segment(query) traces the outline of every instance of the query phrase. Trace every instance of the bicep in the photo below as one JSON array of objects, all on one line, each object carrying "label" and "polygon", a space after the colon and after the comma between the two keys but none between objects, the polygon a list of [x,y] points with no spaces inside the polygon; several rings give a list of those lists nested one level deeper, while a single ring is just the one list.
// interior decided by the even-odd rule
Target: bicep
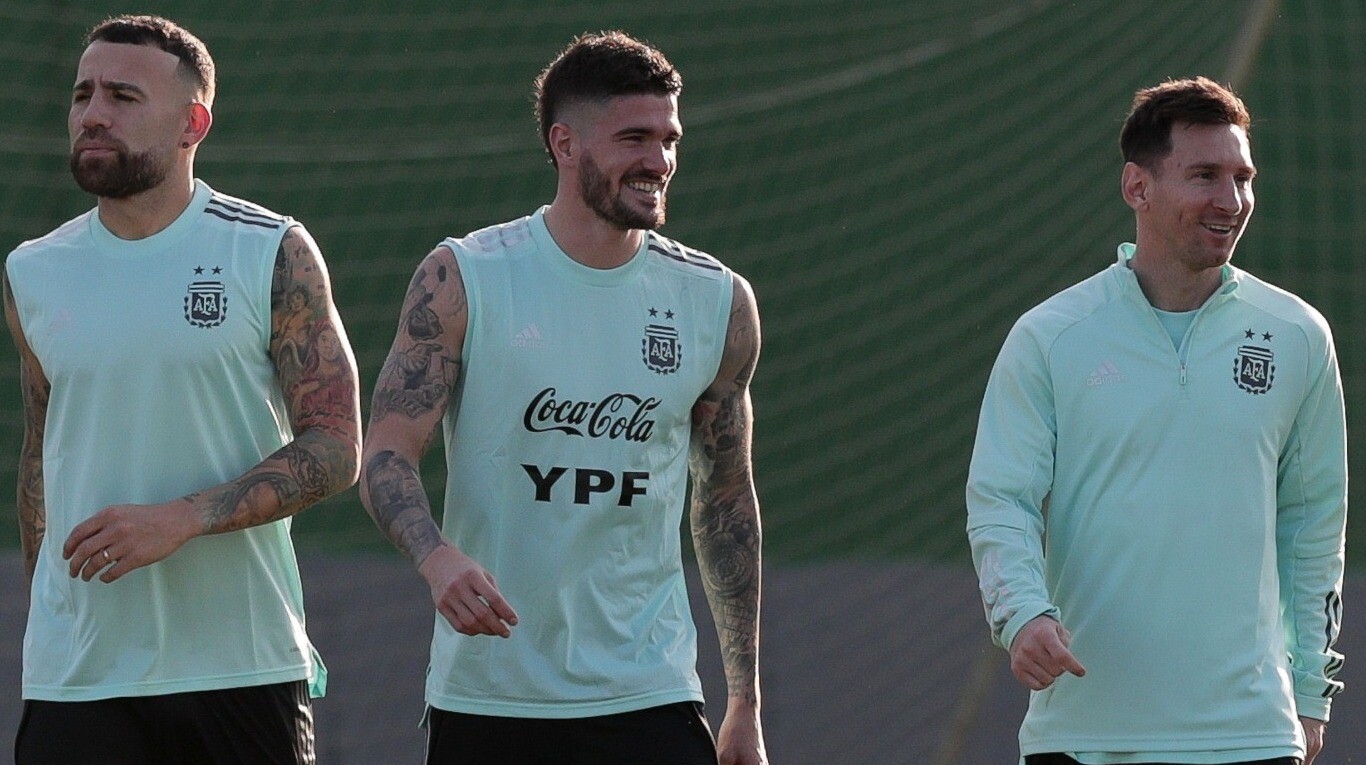
[{"label": "bicep", "polygon": [[692,465],[695,480],[704,485],[714,481],[748,480],[752,418],[750,384],[757,364],[760,347],[760,328],[757,308],[750,286],[738,274],[734,279],[732,307],[726,332],[726,339],[717,375],[695,404],[693,410]]},{"label": "bicep", "polygon": [[456,259],[449,248],[441,246],[429,253],[415,272],[404,300],[395,337],[376,384],[371,409],[367,452],[395,450],[416,457],[424,450],[449,403],[452,392],[460,374],[464,337],[468,322],[468,306],[465,289]]},{"label": "bicep", "polygon": [[334,300],[326,266],[315,242],[302,227],[295,226],[285,233],[278,250],[272,283],[271,306],[272,328],[269,349],[296,433],[312,427],[359,434],[358,377],[354,357]]},{"label": "bicep", "polygon": [[41,436],[50,390],[50,385],[41,364],[29,345],[21,324],[6,270],[3,275],[3,296],[5,320],[19,357],[20,370],[21,399],[27,414],[25,428],[31,435]]}]

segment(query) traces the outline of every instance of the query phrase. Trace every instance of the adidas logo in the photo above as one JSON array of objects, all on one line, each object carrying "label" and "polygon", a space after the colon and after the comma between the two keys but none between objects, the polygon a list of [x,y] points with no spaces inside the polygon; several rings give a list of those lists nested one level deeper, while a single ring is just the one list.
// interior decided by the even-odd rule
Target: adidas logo
[{"label": "adidas logo", "polygon": [[1099,386],[1112,383],[1124,382],[1124,379],[1118,368],[1111,361],[1105,361],[1100,364],[1097,369],[1087,376],[1085,382],[1088,387]]},{"label": "adidas logo", "polygon": [[548,349],[549,343],[544,338],[536,324],[533,323],[528,325],[514,336],[512,340],[512,346],[518,348],[523,348],[541,350]]}]

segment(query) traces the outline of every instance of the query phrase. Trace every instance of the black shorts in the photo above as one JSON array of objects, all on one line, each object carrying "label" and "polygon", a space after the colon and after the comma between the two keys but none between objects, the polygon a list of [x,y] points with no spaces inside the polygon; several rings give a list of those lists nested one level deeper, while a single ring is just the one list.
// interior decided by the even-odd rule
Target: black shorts
[{"label": "black shorts", "polygon": [[567,719],[521,718],[482,716],[429,708],[427,765],[641,765],[717,765],[715,744],[699,703],[683,702],[612,715]]},{"label": "black shorts", "polygon": [[15,765],[69,765],[73,763],[98,763],[102,765],[315,765],[312,705],[305,680],[279,684],[141,697],[126,697],[84,702],[25,701],[15,745]]},{"label": "black shorts", "polygon": [[[1025,759],[1027,765],[1081,765],[1075,759],[1060,753],[1049,753],[1045,754],[1028,755]],[[1229,765],[1301,765],[1301,759],[1294,757],[1286,757],[1238,763],[1232,763]],[[1165,765],[1160,763],[1152,763],[1148,765]]]}]

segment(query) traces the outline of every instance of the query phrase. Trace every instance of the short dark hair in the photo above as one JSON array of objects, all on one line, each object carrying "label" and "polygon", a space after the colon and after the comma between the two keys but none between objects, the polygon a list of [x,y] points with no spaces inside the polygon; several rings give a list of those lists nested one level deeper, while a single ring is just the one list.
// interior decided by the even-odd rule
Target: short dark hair
[{"label": "short dark hair", "polygon": [[145,15],[124,15],[107,19],[93,27],[85,38],[85,45],[101,42],[153,46],[176,56],[180,60],[179,70],[188,80],[197,84],[207,104],[212,104],[216,89],[216,72],[214,63],[204,43],[189,31],[174,22],[159,16]]},{"label": "short dark hair", "polygon": [[1131,109],[1122,129],[1120,143],[1124,160],[1153,170],[1172,150],[1171,132],[1172,125],[1179,122],[1209,125],[1235,125],[1250,134],[1250,115],[1243,102],[1231,89],[1205,77],[1197,77],[1167,81],[1136,92]]},{"label": "short dark hair", "polygon": [[682,76],[659,50],[620,31],[585,33],[574,39],[535,79],[535,110],[543,143],[554,164],[555,160],[549,144],[549,132],[567,105],[585,101],[602,102],[618,96],[647,94],[652,95],[678,95],[682,89]]}]

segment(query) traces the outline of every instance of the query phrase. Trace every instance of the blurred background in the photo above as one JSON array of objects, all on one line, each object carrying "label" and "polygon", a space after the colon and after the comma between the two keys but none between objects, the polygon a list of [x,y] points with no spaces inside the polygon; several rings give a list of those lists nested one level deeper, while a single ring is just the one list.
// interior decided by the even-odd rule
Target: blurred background
[{"label": "blurred background", "polygon": [[[214,129],[199,154],[198,175],[219,190],[297,217],[322,246],[359,363],[366,408],[408,279],[420,258],[443,238],[523,215],[552,199],[555,179],[539,143],[530,100],[532,78],[576,33],[619,27],[660,47],[683,73],[683,143],[664,234],[717,256],[754,284],[766,338],[755,386],[756,470],[765,523],[767,702],[770,750],[785,762],[1012,763],[1022,695],[1002,675],[1003,653],[989,647],[964,536],[963,488],[979,402],[994,355],[1015,317],[1050,294],[1106,267],[1133,232],[1132,214],[1120,198],[1118,133],[1134,91],[1167,78],[1203,74],[1235,85],[1252,111],[1258,206],[1234,262],[1314,303],[1334,327],[1351,423],[1363,413],[1366,311],[1366,4],[1361,0],[1151,0],[1117,3],[1100,0],[693,0],[672,4],[615,0],[510,0],[496,4],[343,0],[150,0],[137,4],[5,0],[0,6],[0,252],[42,234],[92,206],[67,173],[65,113],[83,31],[112,12],[155,12],[180,21],[206,41],[219,67]],[[320,743],[328,762],[408,762],[430,621],[420,582],[382,540],[351,491],[301,515],[294,525],[310,589],[310,621],[364,672],[374,655],[393,655],[400,636],[363,621],[400,603],[411,667],[361,681],[374,699],[402,686],[401,741],[372,756]],[[24,611],[11,487],[0,491],[0,548],[8,552],[0,681],[0,743],[17,721],[17,664]],[[22,424],[14,349],[0,342],[0,455],[17,455]],[[1366,513],[1348,523],[1354,588],[1366,563]],[[1319,765],[1362,761],[1341,724]],[[437,449],[423,470],[434,497],[445,479]],[[1359,473],[1366,429],[1350,431],[1353,469]],[[14,486],[15,458],[0,456],[0,488]],[[713,714],[724,708],[723,690],[709,689]],[[1347,633],[1359,624],[1349,586]],[[359,726],[381,712],[351,713]]]}]

